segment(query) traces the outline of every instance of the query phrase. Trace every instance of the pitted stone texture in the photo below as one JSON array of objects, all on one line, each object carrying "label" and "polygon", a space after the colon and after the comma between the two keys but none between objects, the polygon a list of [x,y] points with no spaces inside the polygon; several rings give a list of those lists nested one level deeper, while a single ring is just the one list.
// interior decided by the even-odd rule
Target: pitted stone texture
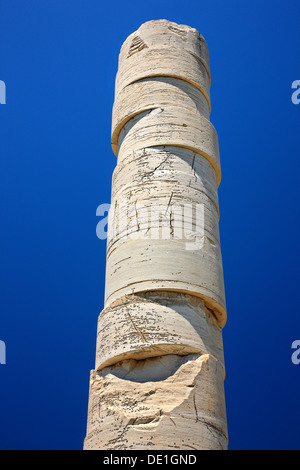
[{"label": "pitted stone texture", "polygon": [[194,151],[209,161],[215,171],[218,185],[220,184],[221,176],[220,160],[218,138],[215,128],[209,121],[198,113],[194,113],[185,109],[180,109],[173,107],[166,107],[156,109],[142,113],[131,119],[122,130],[119,137],[118,159],[122,161],[124,157],[133,152],[146,148],[158,146],[176,146]]},{"label": "pitted stone texture", "polygon": [[171,48],[165,48],[149,49],[147,48],[138,53],[131,56],[119,67],[116,78],[115,87],[115,98],[117,98],[120,92],[127,86],[139,80],[151,77],[160,76],[172,77],[184,80],[198,88],[204,94],[210,108],[210,90],[209,79],[207,71],[202,63],[195,57],[191,54],[182,50]]},{"label": "pitted stone texture", "polygon": [[222,334],[221,329],[211,311],[206,308],[204,302],[195,297],[174,292],[150,292],[137,295],[130,295],[116,301],[100,313],[98,323],[97,346],[95,370],[99,370],[123,360],[132,358],[138,360],[153,357],[173,354],[184,355],[195,353],[203,354],[208,353],[217,358],[222,365],[224,363],[223,354]]},{"label": "pitted stone texture", "polygon": [[127,37],[121,48],[119,59],[119,68],[122,67],[123,63],[134,54],[139,52],[148,48],[175,48],[189,52],[200,60],[204,65],[210,76],[209,55],[208,48],[205,40],[201,34],[196,29],[186,25],[180,25],[164,19],[148,21],[141,25],[139,29]]},{"label": "pitted stone texture", "polygon": [[117,95],[113,106],[112,123],[112,135],[111,140],[113,152],[117,155],[119,134],[126,123],[135,116],[147,110],[155,109],[159,107],[170,106],[187,109],[200,114],[209,120],[209,106],[207,100],[201,91],[189,83],[183,80],[171,77],[153,77],[140,80],[127,86]]},{"label": "pitted stone texture", "polygon": [[99,372],[91,371],[87,434],[84,445],[84,449],[117,450],[157,450],[179,449],[184,450],[223,450],[227,448],[227,432],[223,377],[223,367],[212,355],[194,355],[182,357],[172,355],[137,361],[133,359],[121,362],[112,367],[108,367]]}]

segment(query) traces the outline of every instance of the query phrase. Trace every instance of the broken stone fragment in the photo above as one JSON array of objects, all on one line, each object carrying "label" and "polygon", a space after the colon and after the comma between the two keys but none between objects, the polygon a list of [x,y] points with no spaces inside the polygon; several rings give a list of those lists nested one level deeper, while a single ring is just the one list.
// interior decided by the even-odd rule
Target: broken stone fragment
[{"label": "broken stone fragment", "polygon": [[166,450],[170,449],[191,450],[223,450],[227,448],[227,431],[222,364],[214,357],[208,354],[195,354],[186,356],[170,355],[142,360],[129,359],[118,363],[111,367],[107,367],[98,372],[93,370],[90,377],[90,385],[87,432],[84,444],[84,449],[119,450],[148,450],[155,449]]}]

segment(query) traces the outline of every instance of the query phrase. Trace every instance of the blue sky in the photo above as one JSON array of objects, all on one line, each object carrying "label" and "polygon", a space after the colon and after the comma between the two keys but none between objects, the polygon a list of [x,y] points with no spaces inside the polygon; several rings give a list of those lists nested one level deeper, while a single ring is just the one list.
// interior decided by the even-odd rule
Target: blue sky
[{"label": "blue sky", "polygon": [[162,18],[197,28],[206,39],[210,52],[212,83],[211,89],[212,109],[211,120],[218,132],[222,167],[222,180],[219,191],[221,217],[220,224],[228,317],[224,332],[226,375],[225,385],[230,449],[300,449],[299,420],[300,365],[291,363],[292,342],[300,338],[299,301],[299,183],[300,105],[291,103],[292,82],[300,78],[300,2],[272,0],[142,1],[51,0],[0,0],[0,79],[6,83],[6,105],[0,105],[1,296],[0,339],[6,343],[7,363],[0,365],[0,449],[81,449],[86,430],[89,372],[94,366],[97,318],[103,306],[105,269],[105,242],[96,238],[96,209],[99,204],[110,202],[111,176],[117,161],[110,147],[111,115],[119,50],[124,40],[145,21]]}]

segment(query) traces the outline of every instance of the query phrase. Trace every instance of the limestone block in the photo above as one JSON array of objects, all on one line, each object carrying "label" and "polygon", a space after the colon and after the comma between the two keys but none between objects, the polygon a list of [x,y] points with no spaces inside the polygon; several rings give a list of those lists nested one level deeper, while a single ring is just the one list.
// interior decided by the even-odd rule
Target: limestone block
[{"label": "limestone block", "polygon": [[126,123],[136,115],[145,111],[160,107],[169,106],[184,108],[199,113],[209,120],[209,106],[207,101],[202,92],[189,83],[183,80],[171,77],[152,77],[132,83],[126,87],[117,95],[113,106],[112,121],[112,133],[111,140],[113,151],[117,156],[118,140],[120,132]]},{"label": "limestone block", "polygon": [[143,79],[156,76],[165,76],[177,78],[184,80],[190,83],[200,90],[206,98],[210,107],[210,92],[209,77],[207,71],[201,61],[187,51],[174,48],[162,48],[150,49],[146,48],[141,50],[138,54],[134,54],[121,63],[116,76],[115,87],[115,99],[124,88],[130,84]]},{"label": "limestone block", "polygon": [[206,308],[204,302],[199,299],[189,295],[163,291],[142,293],[138,295],[129,295],[119,299],[101,312],[98,322],[96,357],[95,369],[99,370],[123,360],[132,358],[138,360],[171,354],[185,355],[195,353],[203,354],[208,353],[217,358],[223,365],[222,331],[211,311]]},{"label": "limestone block", "polygon": [[[129,192],[133,192],[142,189],[147,189],[155,184],[158,188],[168,184],[171,189],[167,195],[168,203],[172,192],[179,193],[181,190],[183,201],[186,196],[188,201],[193,199],[189,193],[190,189],[202,193],[211,200],[219,215],[217,183],[216,175],[210,163],[196,153],[190,150],[178,147],[173,147],[169,146],[166,148],[157,146],[143,149],[135,152],[131,152],[121,160],[118,160],[118,163],[113,173],[112,182],[111,200],[115,201]],[[156,192],[156,188],[152,194],[155,198]]]},{"label": "limestone block", "polygon": [[114,244],[107,256],[105,298],[105,308],[109,306],[112,302],[125,295],[152,290],[164,290],[181,292],[195,295],[201,298],[214,312],[222,328],[226,321],[226,312],[223,273],[220,245],[213,242],[213,240],[204,235],[202,239],[202,245],[199,250],[197,243],[191,243],[191,250],[185,240],[171,239],[121,239]]},{"label": "limestone block", "polygon": [[119,137],[118,160],[122,161],[130,152],[135,152],[144,148],[159,146],[176,146],[194,151],[209,161],[215,171],[218,185],[220,184],[221,176],[218,136],[214,127],[208,120],[199,114],[181,108],[180,110],[174,107],[167,107],[163,108],[159,108],[139,114],[129,121],[122,130]]},{"label": "limestone block", "polygon": [[208,48],[205,39],[197,30],[186,25],[180,25],[163,19],[161,20],[154,20],[146,22],[136,31],[127,37],[121,48],[119,56],[119,67],[121,67],[123,62],[129,57],[144,49],[151,48],[175,48],[189,52],[196,57],[202,62],[210,77],[209,55]]},{"label": "limestone block", "polygon": [[128,188],[118,195],[117,199],[112,198],[112,208],[109,217],[109,227],[107,237],[107,258],[115,247],[116,242],[124,238],[154,240],[161,238],[168,239],[176,239],[184,241],[187,246],[182,245],[183,249],[192,249],[192,244],[200,250],[202,246],[202,238],[205,237],[210,240],[212,244],[220,244],[218,217],[218,211],[212,200],[204,193],[193,188],[165,182],[166,183],[149,183],[145,186],[141,185],[134,188]]},{"label": "limestone block", "polygon": [[137,361],[133,359],[123,361],[97,372],[91,370],[87,432],[83,449],[118,450],[175,450],[225,450],[228,443],[224,394],[223,371],[222,364],[210,354],[181,356],[169,355]]}]

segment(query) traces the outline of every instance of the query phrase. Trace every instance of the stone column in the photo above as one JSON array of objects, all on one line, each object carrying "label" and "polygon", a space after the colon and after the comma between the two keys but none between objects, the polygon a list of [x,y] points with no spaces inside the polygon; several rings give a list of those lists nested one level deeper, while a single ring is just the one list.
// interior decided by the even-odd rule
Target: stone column
[{"label": "stone column", "polygon": [[218,187],[221,175],[217,133],[210,121],[210,72],[208,50],[204,38],[193,28],[163,20],[146,22],[125,41],[120,51],[112,119],[112,147],[118,161],[113,174],[107,250],[105,305],[99,317],[98,326],[95,369],[91,371],[87,431],[83,448],[113,450],[226,449],[228,443],[224,391],[224,363],[222,339],[222,329],[226,321],[226,312],[219,228]]}]

